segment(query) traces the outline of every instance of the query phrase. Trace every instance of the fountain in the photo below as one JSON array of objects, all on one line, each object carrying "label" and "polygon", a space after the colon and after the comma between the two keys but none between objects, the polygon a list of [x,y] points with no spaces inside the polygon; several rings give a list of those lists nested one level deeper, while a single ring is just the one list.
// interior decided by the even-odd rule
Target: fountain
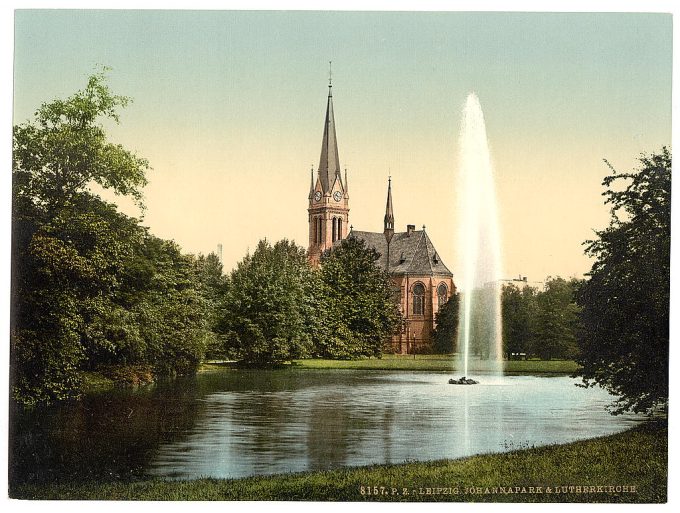
[{"label": "fountain", "polygon": [[[500,377],[503,373],[501,309],[501,259],[499,226],[492,165],[483,114],[477,95],[471,92],[467,98],[463,111],[460,139],[459,176],[459,233],[458,246],[459,250],[458,283],[461,294],[458,335],[458,351],[462,358],[463,375],[468,376],[471,369],[471,357],[473,352],[481,358],[475,369],[483,368]],[[450,384],[475,384],[465,377],[458,380],[449,380]]]}]

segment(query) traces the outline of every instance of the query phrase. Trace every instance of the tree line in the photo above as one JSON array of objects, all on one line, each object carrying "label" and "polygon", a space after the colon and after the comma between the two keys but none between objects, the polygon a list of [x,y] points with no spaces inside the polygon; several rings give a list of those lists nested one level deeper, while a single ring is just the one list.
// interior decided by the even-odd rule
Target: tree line
[{"label": "tree line", "polygon": [[343,241],[338,247],[322,256],[321,265],[317,270],[309,265],[305,249],[285,240],[272,244],[261,240],[252,255],[248,255],[239,263],[226,280],[215,327],[222,341],[216,352],[249,364],[278,364],[295,358],[316,357],[339,359],[380,356],[383,345],[400,324],[399,312],[392,299],[389,276],[375,264],[380,255],[361,240],[350,238]]},{"label": "tree line", "polygon": [[[520,286],[513,284],[503,284],[501,291],[501,307],[503,354],[504,358],[516,359],[537,358],[548,360],[553,359],[574,359],[578,353],[577,331],[580,308],[576,302],[576,292],[583,281],[574,279],[568,280],[557,277],[547,279],[542,289],[530,286]],[[495,293],[494,288],[481,288],[473,292],[473,301],[470,342],[470,352],[482,358],[489,358],[489,340],[493,335],[490,331],[490,327],[484,316],[489,310]],[[456,294],[438,311],[436,319],[437,325],[434,332],[434,349],[440,353],[450,353],[457,350],[456,343],[459,320],[460,294]]]},{"label": "tree line", "polygon": [[[92,183],[134,200],[142,208],[148,161],[107,140],[102,121],[118,122],[118,113],[131,99],[110,93],[103,71],[90,77],[85,88],[66,99],[42,104],[33,120],[13,127],[12,283],[11,288],[10,376],[13,399],[27,405],[75,396],[81,390],[83,371],[115,372],[121,368],[136,369],[133,374],[154,377],[194,372],[204,358],[229,358],[256,365],[275,364],[302,357],[349,358],[380,355],[384,344],[400,325],[400,315],[393,299],[389,276],[375,265],[379,255],[358,239],[347,239],[323,258],[320,268],[309,267],[304,249],[286,239],[272,244],[264,239],[226,276],[216,255],[186,255],[175,242],[157,238],[138,219],[124,215],[89,189]],[[586,253],[596,260],[585,280],[549,279],[543,290],[505,286],[502,295],[504,353],[550,358],[576,358],[584,386],[601,385],[620,398],[615,411],[652,411],[667,406],[670,273],[670,213],[671,153],[665,147],[659,153],[641,156],[641,168],[625,174],[615,171],[603,181],[605,201],[611,206],[611,224],[586,243]],[[455,293],[438,313],[434,349],[451,353],[458,323],[459,296]],[[473,318],[473,328],[481,341],[488,326]],[[485,358],[483,344],[473,344],[472,350]],[[476,301],[487,302],[484,291],[476,292]]]}]

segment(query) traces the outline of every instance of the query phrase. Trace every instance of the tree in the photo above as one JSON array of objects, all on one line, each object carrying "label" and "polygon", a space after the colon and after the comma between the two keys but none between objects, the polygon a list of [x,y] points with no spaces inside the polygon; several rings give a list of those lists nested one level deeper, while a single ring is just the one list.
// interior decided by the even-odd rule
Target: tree
[{"label": "tree", "polygon": [[[195,371],[204,355],[209,336],[208,313],[208,303],[204,296],[197,276],[195,260],[192,256],[182,254],[176,243],[147,235],[138,255],[138,259],[147,270],[147,282],[135,291],[135,302],[131,309],[143,343],[142,357],[139,361],[151,365],[157,375],[189,374]],[[134,289],[136,284],[132,283],[130,288]]]},{"label": "tree", "polygon": [[25,404],[52,401],[79,394],[81,370],[99,370],[104,366],[144,365],[158,375],[192,372],[203,357],[208,336],[208,298],[193,257],[182,255],[176,244],[153,237],[137,220],[121,213],[87,189],[94,183],[136,200],[140,206],[148,163],[120,146],[109,143],[99,120],[108,118],[118,121],[117,109],[126,105],[129,99],[111,94],[101,73],[89,78],[86,88],[66,100],[56,100],[40,107],[35,122],[14,127],[11,349],[11,379],[14,399]]},{"label": "tree", "polygon": [[514,353],[523,353],[528,354],[530,350],[530,344],[534,336],[533,323],[536,313],[536,288],[526,286],[521,289],[514,285],[505,285],[503,288],[501,302],[502,308],[504,352],[509,356]]},{"label": "tree", "polygon": [[435,318],[436,325],[433,334],[435,353],[446,354],[454,353],[459,321],[459,313],[460,297],[459,293],[454,293],[442,306],[438,311]]},{"label": "tree", "polygon": [[146,182],[147,162],[119,146],[107,142],[104,130],[99,122],[103,118],[118,120],[117,109],[126,105],[129,99],[109,93],[103,72],[89,78],[86,88],[67,99],[44,104],[37,110],[35,121],[15,126],[13,132],[13,167],[11,360],[13,396],[25,404],[68,397],[78,388],[79,378],[77,371],[92,346],[104,343],[91,328],[88,316],[97,310],[108,312],[104,300],[117,285],[116,273],[131,251],[130,240],[138,235],[134,222],[116,213],[114,208],[86,191],[89,183],[96,183],[119,194],[132,196],[141,206],[141,189]]},{"label": "tree", "polygon": [[206,308],[206,320],[209,331],[209,337],[206,350],[206,358],[220,359],[229,357],[226,351],[226,339],[217,332],[222,315],[222,301],[227,292],[228,280],[223,273],[223,268],[218,256],[212,252],[206,256],[199,254],[195,262],[196,271],[201,294],[205,300]]},{"label": "tree", "polygon": [[611,411],[616,414],[626,411],[650,412],[668,405],[669,304],[670,290],[671,154],[665,146],[660,152],[639,157],[640,167],[631,173],[620,173],[607,163],[613,173],[604,179],[606,204],[611,205],[611,220],[608,228],[596,232],[597,239],[586,241],[586,254],[596,259],[588,275],[589,279],[579,288],[578,303],[583,307],[580,317],[581,327],[578,338],[581,353],[577,360],[582,367],[577,374],[582,378],[584,386],[600,385],[618,397]]},{"label": "tree", "polygon": [[567,281],[560,277],[547,279],[544,290],[538,293],[535,300],[534,317],[532,323],[532,334],[529,345],[529,352],[547,360],[554,358],[570,359],[576,357],[578,350],[576,339],[576,332],[579,309],[575,302],[574,296],[578,281],[576,280]]},{"label": "tree", "polygon": [[391,279],[388,274],[376,265],[379,255],[373,248],[368,248],[363,240],[351,237],[344,240],[333,250],[322,256],[320,278],[322,287],[323,319],[322,335],[317,340],[317,350],[320,356],[331,358],[354,358],[364,356],[381,356],[384,343],[397,331],[401,320],[393,295]]},{"label": "tree", "polygon": [[149,167],[148,162],[119,145],[108,142],[100,119],[108,119],[119,122],[118,109],[129,104],[131,100],[123,96],[113,95],[108,88],[104,70],[89,77],[86,88],[67,99],[44,104],[37,110],[35,122],[15,126],[13,132],[13,181],[16,206],[23,206],[28,200],[33,208],[51,217],[63,206],[71,202],[93,182],[120,195],[131,196],[142,206],[142,189],[146,184],[146,172]]},{"label": "tree", "polygon": [[261,240],[253,254],[245,257],[231,274],[229,286],[222,307],[224,316],[219,324],[219,331],[228,339],[227,348],[233,350],[245,362],[253,364],[275,364],[307,355],[311,348],[312,335],[309,320],[312,316],[315,281],[314,273],[308,265],[304,249],[286,240],[279,241],[273,246],[265,240]]}]

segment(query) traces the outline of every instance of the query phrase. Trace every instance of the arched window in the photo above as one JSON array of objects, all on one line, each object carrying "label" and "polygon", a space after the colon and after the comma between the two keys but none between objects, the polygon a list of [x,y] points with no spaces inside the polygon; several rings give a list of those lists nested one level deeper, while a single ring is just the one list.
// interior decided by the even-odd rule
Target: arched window
[{"label": "arched window", "polygon": [[342,239],[342,227],[343,221],[342,223],[342,218],[338,218],[338,222],[337,239]]},{"label": "arched window", "polygon": [[332,242],[335,242],[337,239],[337,218],[334,217],[332,220]]},{"label": "arched window", "polygon": [[313,242],[314,244],[318,244],[318,221],[317,217],[313,217],[312,222],[313,235],[312,236]]},{"label": "arched window", "polygon": [[438,287],[437,289],[438,303],[438,309],[442,309],[441,308],[447,301],[448,297],[448,289],[445,283],[441,283]]},{"label": "arched window", "polygon": [[322,221],[320,217],[317,217],[317,243],[321,243],[322,239]]},{"label": "arched window", "polygon": [[413,286],[412,292],[413,298],[412,304],[413,306],[413,315],[424,315],[425,292],[425,288],[423,284],[418,283]]}]

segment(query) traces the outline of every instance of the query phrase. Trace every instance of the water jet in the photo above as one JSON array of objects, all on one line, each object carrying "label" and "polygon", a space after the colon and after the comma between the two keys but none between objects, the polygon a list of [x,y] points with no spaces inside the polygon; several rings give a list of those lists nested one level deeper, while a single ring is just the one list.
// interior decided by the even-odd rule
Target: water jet
[{"label": "water jet", "polygon": [[473,353],[489,361],[488,370],[492,375],[501,376],[503,369],[501,303],[501,282],[502,276],[500,235],[493,169],[484,117],[478,97],[475,93],[469,93],[463,109],[459,143],[459,213],[458,217],[459,285],[461,297],[458,332],[458,352],[462,357],[463,376],[469,376],[471,357]]}]

